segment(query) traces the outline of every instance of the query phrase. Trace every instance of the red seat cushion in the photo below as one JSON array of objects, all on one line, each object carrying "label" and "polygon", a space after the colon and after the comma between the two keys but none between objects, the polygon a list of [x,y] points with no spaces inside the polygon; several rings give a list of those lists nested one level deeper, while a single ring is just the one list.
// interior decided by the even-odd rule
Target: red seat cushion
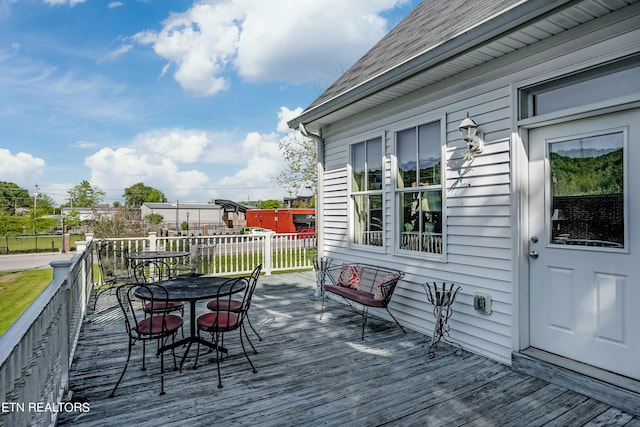
[{"label": "red seat cushion", "polygon": [[143,310],[147,313],[154,313],[166,311],[171,311],[178,310],[184,307],[184,302],[180,301],[171,301],[167,302],[163,301],[153,301],[153,308],[151,302],[145,304]]},{"label": "red seat cushion", "polygon": [[344,297],[364,305],[372,307],[385,307],[384,301],[376,300],[373,294],[358,290],[342,286],[334,285],[325,285],[324,287],[325,291],[333,293]]},{"label": "red seat cushion", "polygon": [[216,310],[225,311],[229,311],[236,312],[240,310],[242,303],[241,301],[237,300],[221,299],[216,300],[212,300],[207,303],[207,308],[213,311],[218,311]]},{"label": "red seat cushion", "polygon": [[[141,335],[159,335],[176,332],[183,324],[183,320],[180,316],[172,315],[157,315],[145,319],[137,323],[135,330]],[[164,324],[162,323],[164,318]]]},{"label": "red seat cushion", "polygon": [[230,312],[218,313],[212,312],[200,316],[197,320],[197,325],[199,329],[208,330],[225,330],[232,329],[237,327],[238,315],[234,313]]}]

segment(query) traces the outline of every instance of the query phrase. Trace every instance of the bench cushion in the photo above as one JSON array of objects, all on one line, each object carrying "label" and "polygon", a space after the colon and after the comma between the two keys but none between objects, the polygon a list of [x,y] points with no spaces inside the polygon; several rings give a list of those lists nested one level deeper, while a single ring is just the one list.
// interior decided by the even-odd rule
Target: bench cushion
[{"label": "bench cushion", "polygon": [[324,287],[325,291],[333,293],[344,297],[366,306],[375,307],[384,307],[384,301],[378,300],[375,299],[373,294],[339,285],[325,285]]},{"label": "bench cushion", "polygon": [[375,288],[374,293],[374,299],[380,301],[384,300],[385,294],[383,291],[383,287],[389,283],[399,280],[401,274],[395,273],[388,273],[378,282]]},{"label": "bench cushion", "polygon": [[361,281],[362,267],[356,265],[352,265],[342,264],[338,280],[337,285],[357,290],[359,288]]}]

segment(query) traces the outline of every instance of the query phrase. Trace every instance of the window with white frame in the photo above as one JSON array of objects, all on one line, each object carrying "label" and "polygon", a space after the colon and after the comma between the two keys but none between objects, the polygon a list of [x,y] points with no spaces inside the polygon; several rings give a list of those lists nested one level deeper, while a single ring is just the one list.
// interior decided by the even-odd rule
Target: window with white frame
[{"label": "window with white frame", "polygon": [[350,195],[352,203],[353,221],[353,243],[363,245],[382,246],[383,238],[383,201],[382,138],[378,137],[351,145],[351,191]]},{"label": "window with white frame", "polygon": [[629,97],[637,98],[640,93],[640,54],[626,59],[614,62],[568,76],[564,76],[547,82],[538,84],[521,90],[520,99],[520,119],[528,118],[573,109],[587,105],[604,105],[629,101],[624,99]]},{"label": "window with white frame", "polygon": [[395,132],[397,169],[396,190],[396,197],[398,209],[398,248],[403,250],[442,255],[443,248],[442,175],[442,141],[441,124],[440,120]]}]

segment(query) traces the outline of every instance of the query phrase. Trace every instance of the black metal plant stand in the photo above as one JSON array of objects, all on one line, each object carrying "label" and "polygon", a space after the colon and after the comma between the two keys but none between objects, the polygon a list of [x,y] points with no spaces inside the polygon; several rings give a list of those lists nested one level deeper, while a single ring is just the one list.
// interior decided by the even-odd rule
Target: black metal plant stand
[{"label": "black metal plant stand", "polygon": [[435,357],[435,351],[438,343],[442,340],[455,347],[454,355],[462,355],[463,349],[461,345],[453,342],[450,339],[448,321],[453,312],[451,306],[454,301],[457,294],[461,288],[451,283],[448,288],[444,281],[440,288],[435,282],[432,284],[428,283],[424,285],[425,290],[429,302],[434,305],[434,310],[435,324],[430,346],[428,352],[430,358]]},{"label": "black metal plant stand", "polygon": [[323,295],[324,291],[324,287],[330,266],[332,261],[332,258],[314,258],[313,261],[314,265],[314,269],[316,273],[316,278],[317,282],[315,291],[311,298],[313,300],[315,300]]}]

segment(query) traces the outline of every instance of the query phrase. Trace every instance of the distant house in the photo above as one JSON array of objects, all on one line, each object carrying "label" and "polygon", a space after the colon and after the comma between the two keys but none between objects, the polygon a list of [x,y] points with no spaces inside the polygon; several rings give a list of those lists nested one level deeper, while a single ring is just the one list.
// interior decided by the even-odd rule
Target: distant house
[{"label": "distant house", "polygon": [[89,221],[103,219],[111,219],[115,216],[118,209],[113,207],[108,204],[99,204],[89,207],[65,207],[61,209],[61,214],[65,217],[75,211],[78,215],[78,219],[81,221]]},{"label": "distant house", "polygon": [[215,204],[201,203],[178,203],[144,203],[141,207],[141,215],[144,220],[149,214],[157,214],[163,217],[162,225],[170,230],[177,230],[182,233],[182,224],[187,223],[191,231],[202,230],[205,225],[209,228],[217,227],[223,225],[223,212],[221,206]]},{"label": "distant house", "polygon": [[[319,187],[316,203],[319,253],[338,262],[360,262],[401,268],[406,274],[390,306],[402,324],[431,336],[434,325],[433,307],[427,302],[422,284],[448,282],[462,286],[450,318],[451,338],[465,348],[552,381],[559,380],[636,413],[640,411],[640,309],[640,230],[636,220],[640,208],[640,169],[640,61],[640,5],[639,1],[563,0],[449,0],[444,2],[424,1],[306,109],[288,125],[317,140],[319,152]],[[579,375],[579,380],[567,379],[567,372]]]},{"label": "distant house", "polygon": [[223,210],[224,221],[226,225],[229,229],[239,230],[246,225],[246,214],[248,207],[244,205],[234,202],[230,200],[222,199],[216,199],[214,204],[221,206]]}]

